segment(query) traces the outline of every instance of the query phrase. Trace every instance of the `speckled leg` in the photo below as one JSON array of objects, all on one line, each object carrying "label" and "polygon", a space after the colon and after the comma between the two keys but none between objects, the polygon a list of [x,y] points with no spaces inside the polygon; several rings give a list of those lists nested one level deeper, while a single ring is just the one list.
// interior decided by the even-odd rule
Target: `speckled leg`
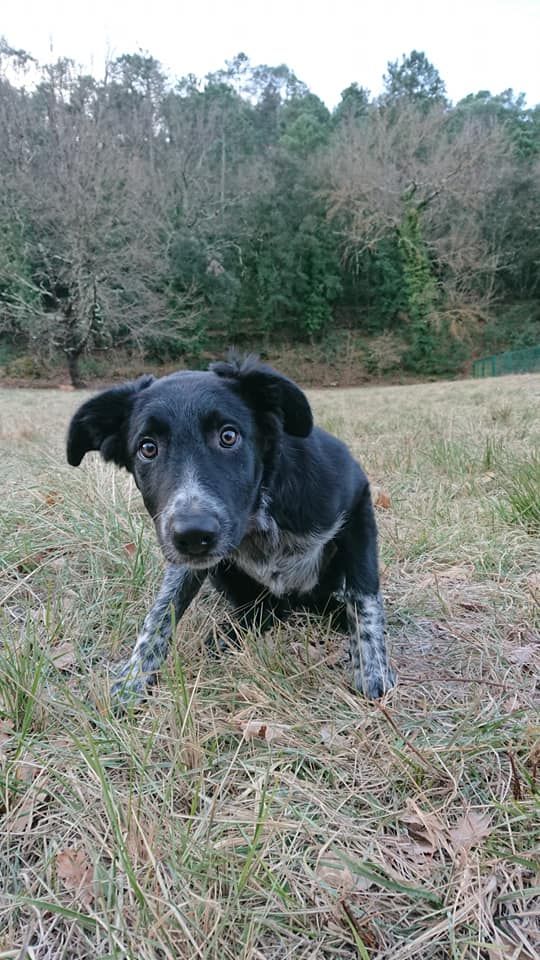
[{"label": "speckled leg", "polygon": [[368,486],[366,487],[351,516],[345,545],[346,561],[344,595],[349,634],[349,646],[352,665],[354,687],[370,699],[377,699],[395,685],[396,677],[388,662],[384,630],[385,624],[383,603],[379,588],[377,533],[375,518]]},{"label": "speckled leg", "polygon": [[396,681],[396,675],[388,663],[384,631],[384,608],[380,593],[369,595],[346,591],[346,605],[350,637],[349,646],[352,665],[354,687],[370,699],[377,699],[394,686]]},{"label": "speckled leg", "polygon": [[134,704],[143,698],[148,689],[155,681],[157,672],[167,657],[174,627],[197,593],[205,577],[205,572],[191,571],[186,567],[170,565],[166,571],[159,591],[155,601],[145,620],[130,658],[120,669],[111,690],[112,699],[121,705]]}]

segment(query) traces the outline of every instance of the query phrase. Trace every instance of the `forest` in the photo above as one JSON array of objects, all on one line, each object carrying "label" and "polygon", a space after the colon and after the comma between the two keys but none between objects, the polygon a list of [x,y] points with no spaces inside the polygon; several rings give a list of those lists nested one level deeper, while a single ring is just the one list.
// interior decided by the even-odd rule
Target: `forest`
[{"label": "forest", "polygon": [[513,90],[474,92],[455,104],[447,98],[444,81],[424,53],[415,50],[388,65],[380,96],[352,81],[332,111],[286,66],[253,65],[243,52],[206,78],[168,76],[154,57],[141,53],[123,55],[109,62],[102,78],[86,75],[68,58],[44,65],[2,40],[0,44],[0,365],[4,373],[29,377],[64,367],[74,385],[110,369],[113,358],[135,356],[155,364],[198,362],[234,343],[271,354],[276,344],[304,345],[305,351],[331,358],[353,341],[368,375],[455,376],[466,370],[472,356],[538,344],[540,321],[540,105],[531,107]]}]

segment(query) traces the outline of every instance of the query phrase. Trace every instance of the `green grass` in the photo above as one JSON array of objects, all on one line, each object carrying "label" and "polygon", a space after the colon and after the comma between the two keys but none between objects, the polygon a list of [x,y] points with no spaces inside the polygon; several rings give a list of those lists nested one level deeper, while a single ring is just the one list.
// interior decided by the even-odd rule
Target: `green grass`
[{"label": "green grass", "polygon": [[236,655],[217,662],[207,659],[202,639],[227,613],[209,589],[185,616],[160,684],[144,709],[124,718],[110,713],[108,666],[127,654],[160,578],[161,564],[153,532],[130,478],[90,456],[78,471],[64,463],[63,438],[68,418],[82,396],[58,391],[0,392],[0,958],[69,958],[265,960],[328,958],[528,960],[538,951],[540,803],[540,736],[537,691],[539,669],[538,466],[540,376],[530,375],[481,381],[312,393],[319,421],[340,434],[363,461],[375,487],[389,492],[391,505],[378,511],[390,646],[401,683],[380,705],[354,695],[342,664],[344,643],[322,621],[297,619],[264,638],[246,637]]}]

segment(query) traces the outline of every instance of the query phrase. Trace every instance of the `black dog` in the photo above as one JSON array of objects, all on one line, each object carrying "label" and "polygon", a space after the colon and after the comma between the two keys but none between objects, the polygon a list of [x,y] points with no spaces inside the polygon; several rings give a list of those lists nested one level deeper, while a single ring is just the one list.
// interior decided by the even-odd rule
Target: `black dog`
[{"label": "black dog", "polygon": [[354,686],[369,698],[377,698],[394,685],[395,676],[388,664],[384,636],[384,612],[379,586],[376,527],[367,477],[341,441],[314,426],[308,400],[297,385],[253,357],[233,357],[227,362],[214,363],[208,372],[179,372],[155,381],[151,375],[104,392],[82,405],[71,421],[67,445],[68,462],[76,467],[89,450],[99,450],[102,456],[131,471],[153,521],[168,566],[156,601],[145,620],[143,628],[112,692],[122,700],[138,699],[153,681],[168,652],[173,622],[177,622],[197,593],[206,576],[230,600],[242,625],[266,627],[295,609],[330,611],[342,619],[349,634]]}]

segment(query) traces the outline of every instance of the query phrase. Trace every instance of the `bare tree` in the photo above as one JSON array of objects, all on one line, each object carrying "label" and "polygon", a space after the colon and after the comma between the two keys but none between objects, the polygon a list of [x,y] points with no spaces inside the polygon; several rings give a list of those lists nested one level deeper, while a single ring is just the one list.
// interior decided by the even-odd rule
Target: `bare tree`
[{"label": "bare tree", "polygon": [[[14,326],[41,352],[61,351],[65,356],[73,384],[80,385],[80,359],[90,345],[105,348],[129,343],[139,346],[154,339],[177,338],[198,307],[196,297],[185,296],[185,309],[170,317],[167,263],[167,225],[163,218],[163,201],[157,193],[153,154],[143,156],[126,147],[121,135],[111,135],[106,98],[91,78],[75,78],[70,62],[63,61],[44,69],[42,83],[31,100],[23,96],[9,118],[2,116],[5,137],[0,166],[0,196],[4,222],[21,225],[19,243],[24,253],[19,264],[14,257],[2,269],[9,270],[12,292],[3,312],[3,324]],[[27,145],[21,155],[18,144]],[[13,294],[13,279],[19,280]],[[26,268],[18,276],[22,261]]]},{"label": "bare tree", "polygon": [[398,109],[384,106],[372,109],[361,121],[343,124],[325,162],[328,182],[329,215],[341,221],[347,257],[352,259],[375,247],[384,238],[401,231],[406,218],[412,214],[417,217],[435,277],[444,285],[446,309],[451,311],[489,300],[501,261],[501,237],[488,233],[484,213],[510,173],[510,147],[502,129],[496,124],[487,125],[470,118],[457,127],[443,105],[420,110],[414,103],[401,102]]}]

